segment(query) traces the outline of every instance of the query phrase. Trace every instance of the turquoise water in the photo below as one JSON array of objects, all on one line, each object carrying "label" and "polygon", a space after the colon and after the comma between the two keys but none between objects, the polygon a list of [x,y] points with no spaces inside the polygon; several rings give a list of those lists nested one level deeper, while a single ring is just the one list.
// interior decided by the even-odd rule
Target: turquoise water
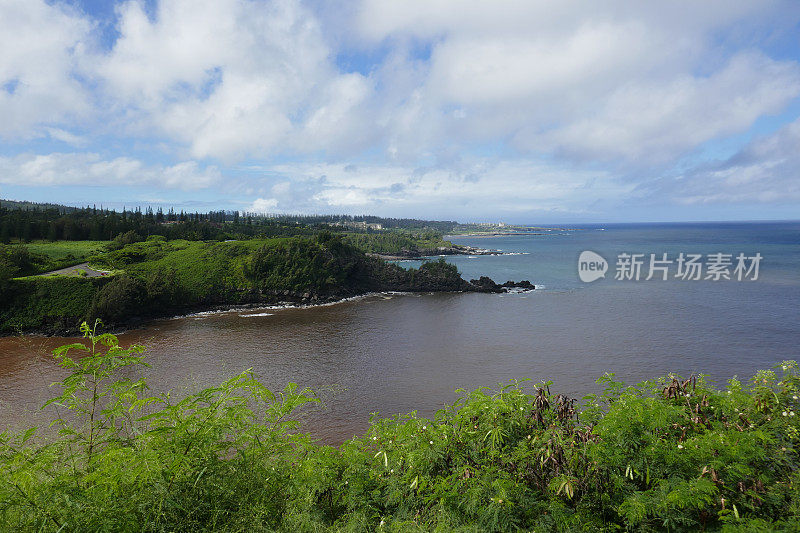
[{"label": "turquoise water", "polygon": [[[718,223],[579,226],[570,231],[555,230],[543,235],[531,235],[484,237],[450,237],[453,243],[500,251],[516,255],[486,256],[451,256],[444,259],[456,265],[466,279],[487,275],[498,281],[527,279],[549,290],[566,290],[614,284],[613,271],[608,272],[606,279],[589,284],[583,283],[578,279],[577,266],[578,255],[585,250],[595,251],[610,261],[612,270],[619,253],[643,253],[649,263],[649,254],[668,254],[668,259],[676,259],[681,252],[688,254],[744,253],[748,257],[760,252],[762,256],[758,285],[800,286],[800,222],[784,223]],[[692,281],[690,286],[679,288],[683,281],[673,289],[685,292],[698,291],[697,282]],[[741,288],[733,284],[724,288],[733,298]],[[420,261],[403,261],[397,263],[404,267],[419,266]]]}]

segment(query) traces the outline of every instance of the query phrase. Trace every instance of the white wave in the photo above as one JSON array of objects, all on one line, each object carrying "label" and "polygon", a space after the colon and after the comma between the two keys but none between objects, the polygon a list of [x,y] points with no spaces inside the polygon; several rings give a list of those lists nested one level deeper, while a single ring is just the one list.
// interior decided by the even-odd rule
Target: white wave
[{"label": "white wave", "polygon": [[273,313],[268,313],[264,312],[266,313],[243,314],[239,314],[238,316],[244,318],[255,317],[259,317],[272,316],[275,314]]}]

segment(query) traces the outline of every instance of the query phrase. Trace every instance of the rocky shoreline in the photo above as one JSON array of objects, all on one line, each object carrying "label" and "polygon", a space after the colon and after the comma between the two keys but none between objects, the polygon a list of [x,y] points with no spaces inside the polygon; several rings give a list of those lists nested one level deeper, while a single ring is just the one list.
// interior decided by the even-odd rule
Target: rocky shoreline
[{"label": "rocky shoreline", "polygon": [[[462,278],[457,286],[444,283],[440,286],[435,284],[415,290],[410,290],[406,287],[387,287],[382,290],[350,291],[343,290],[335,293],[319,294],[312,291],[297,292],[288,290],[264,291],[234,291],[228,295],[229,301],[210,302],[176,309],[146,312],[130,316],[124,320],[108,326],[117,331],[122,331],[142,327],[153,321],[210,312],[222,312],[240,309],[255,309],[273,306],[286,307],[307,307],[327,305],[364,297],[374,294],[397,292],[406,293],[474,292],[491,294],[525,292],[535,290],[535,286],[528,279],[517,282],[509,281],[499,285],[486,275],[467,281]],[[75,316],[71,319],[47,320],[38,328],[25,328],[10,334],[75,337],[79,331],[78,327],[83,318]],[[0,337],[8,336],[10,333],[0,333]]]},{"label": "rocky shoreline", "polygon": [[463,245],[452,245],[454,246],[411,250],[405,249],[393,254],[372,253],[368,255],[390,261],[403,260],[420,260],[430,257],[456,255],[472,255],[476,256],[483,255],[505,255],[503,251],[485,249]]},{"label": "rocky shoreline", "polygon": [[482,276],[478,279],[473,279],[468,282],[477,288],[476,292],[494,293],[515,292],[526,292],[535,290],[535,286],[529,280],[523,280],[518,282],[508,281],[502,284],[498,284],[487,276]]}]

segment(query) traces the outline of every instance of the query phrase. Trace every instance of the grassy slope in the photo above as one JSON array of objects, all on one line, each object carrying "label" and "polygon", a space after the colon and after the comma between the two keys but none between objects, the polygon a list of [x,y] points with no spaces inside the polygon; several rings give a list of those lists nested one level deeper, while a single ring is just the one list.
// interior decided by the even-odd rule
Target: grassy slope
[{"label": "grassy slope", "polygon": [[216,287],[230,287],[245,288],[245,281],[242,275],[242,265],[246,256],[260,246],[282,240],[280,239],[257,240],[209,243],[200,241],[143,242],[127,246],[121,250],[93,258],[91,264],[125,271],[132,276],[143,279],[160,270],[168,273],[194,297],[201,299]]},{"label": "grassy slope", "polygon": [[74,258],[76,264],[84,261],[89,257],[105,250],[105,246],[111,241],[57,241],[53,242],[45,241],[36,241],[26,245],[30,252],[45,255],[56,261]]},{"label": "grassy slope", "polygon": [[36,241],[31,243],[20,245],[15,244],[6,246],[7,249],[26,249],[30,257],[30,264],[23,274],[28,275],[34,275],[69,267],[85,262],[90,257],[105,251],[107,244],[111,241],[58,241],[54,242],[44,241]]},{"label": "grassy slope", "polygon": [[[93,266],[123,270],[138,283],[137,290],[145,294],[147,288],[144,284],[150,278],[160,273],[181,288],[180,297],[190,304],[204,300],[221,287],[242,286],[241,267],[242,256],[258,246],[261,241],[246,241],[242,243],[212,243],[181,241],[137,243],[118,251],[86,257]],[[57,331],[62,328],[75,329],[82,319],[88,318],[100,290],[113,279],[62,278],[29,277],[13,280],[3,296],[7,304],[0,311],[0,332],[10,333],[29,330]],[[60,249],[61,253],[74,253],[80,250],[67,244]],[[93,246],[84,246],[82,253],[97,249]],[[54,254],[59,252],[59,247],[51,247],[48,251]],[[174,305],[178,308],[177,302],[160,302]],[[129,304],[143,304],[140,299]],[[122,307],[126,302],[119,302]]]}]

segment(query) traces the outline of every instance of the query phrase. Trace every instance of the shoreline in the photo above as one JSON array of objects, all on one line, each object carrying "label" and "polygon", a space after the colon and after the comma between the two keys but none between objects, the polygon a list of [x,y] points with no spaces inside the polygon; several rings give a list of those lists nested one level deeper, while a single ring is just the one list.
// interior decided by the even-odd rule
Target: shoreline
[{"label": "shoreline", "polygon": [[[314,300],[308,299],[301,299],[297,301],[283,300],[273,303],[268,302],[236,304],[225,304],[206,306],[199,306],[193,310],[176,314],[143,318],[138,317],[131,319],[129,323],[110,328],[109,333],[116,335],[123,334],[134,330],[147,328],[160,321],[169,321],[183,319],[200,319],[207,316],[215,316],[230,313],[243,313],[259,311],[277,311],[293,309],[311,309],[332,306],[350,302],[355,302],[372,297],[386,299],[396,296],[423,295],[430,295],[439,293],[456,294],[478,293],[483,294],[522,294],[535,291],[533,289],[502,285],[498,285],[505,288],[502,292],[491,292],[478,290],[462,291],[372,291],[355,295]],[[23,337],[36,337],[49,338],[53,337],[80,338],[77,325],[74,330],[44,331],[25,331],[13,334],[0,334],[0,338]],[[249,315],[240,315],[242,319]]]},{"label": "shoreline", "polygon": [[532,232],[488,232],[486,233],[468,233],[448,235],[444,235],[443,239],[455,238],[460,237],[488,237],[505,236],[528,235],[549,235],[552,233]]},{"label": "shoreline", "polygon": [[[262,287],[240,280],[241,285],[220,285],[213,291],[193,293],[186,287],[169,285],[157,276],[158,285],[153,297],[143,280],[123,276],[113,280],[84,276],[57,276],[59,280],[50,280],[51,276],[33,277],[30,281],[16,280],[10,294],[14,299],[5,314],[1,336],[34,335],[71,337],[77,335],[82,322],[96,316],[104,317],[104,329],[121,331],[139,328],[154,321],[211,312],[246,312],[252,309],[268,310],[328,305],[378,294],[405,292],[469,292],[502,293],[514,288],[535,289],[529,281],[497,283],[485,276],[469,281],[460,276],[456,266],[443,260],[442,256],[456,255],[475,256],[505,254],[499,250],[489,250],[472,246],[452,245],[420,249],[404,249],[394,254],[357,254],[342,260],[353,271],[339,272],[344,267],[334,262],[325,271],[334,281],[318,282],[317,278],[280,280],[287,289]],[[415,269],[401,268],[390,261],[423,260],[424,264]],[[432,256],[440,256],[439,261],[426,262]],[[119,300],[123,302],[112,309],[110,304]],[[273,281],[271,286],[282,286]]]},{"label": "shoreline", "polygon": [[435,258],[460,255],[465,256],[488,256],[511,255],[507,252],[499,250],[492,250],[463,245],[455,245],[451,247],[443,247],[436,249],[427,249],[419,251],[396,254],[369,253],[366,255],[389,261],[416,260],[426,261]]},{"label": "shoreline", "polygon": [[[365,293],[345,296],[341,295],[326,297],[316,296],[312,297],[296,296],[296,300],[287,299],[273,300],[269,301],[209,304],[190,306],[183,310],[161,315],[141,316],[131,317],[123,323],[109,325],[111,333],[117,334],[145,327],[159,321],[194,317],[198,316],[250,310],[273,310],[294,308],[298,309],[333,305],[350,301],[354,301],[374,295],[389,293],[394,291],[377,292],[371,291]],[[0,338],[26,336],[49,337],[75,337],[79,330],[79,324],[71,328],[59,328],[48,330],[30,330],[7,334],[0,332]]]},{"label": "shoreline", "polygon": [[544,228],[531,228],[526,231],[497,231],[475,232],[461,233],[445,235],[441,238],[446,239],[457,237],[492,237],[501,236],[534,235],[539,236],[552,235],[557,231],[585,231],[585,229],[583,228],[542,227]]}]

